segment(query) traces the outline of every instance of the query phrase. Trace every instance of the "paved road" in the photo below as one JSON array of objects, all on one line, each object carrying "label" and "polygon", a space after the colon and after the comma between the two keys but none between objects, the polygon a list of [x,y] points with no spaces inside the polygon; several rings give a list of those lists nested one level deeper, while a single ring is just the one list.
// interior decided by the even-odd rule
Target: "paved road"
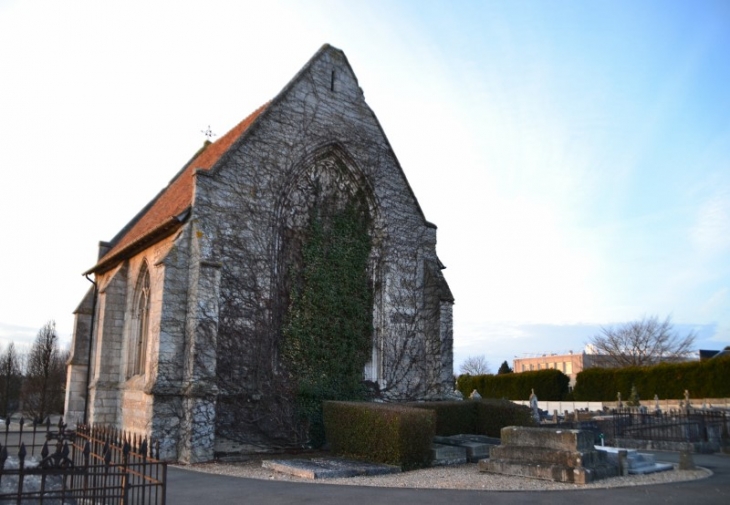
[{"label": "paved road", "polygon": [[[169,505],[288,504],[323,504],[370,505],[374,504],[421,505],[443,504],[454,505],[471,504],[506,505],[530,503],[563,505],[594,504],[647,505],[670,504],[695,505],[730,505],[730,455],[694,455],[695,463],[712,470],[715,474],[708,479],[672,484],[623,488],[544,492],[424,490],[305,484],[286,482],[278,482],[213,475],[175,468],[168,468],[168,501]],[[678,453],[656,453],[658,461],[678,462]]]}]

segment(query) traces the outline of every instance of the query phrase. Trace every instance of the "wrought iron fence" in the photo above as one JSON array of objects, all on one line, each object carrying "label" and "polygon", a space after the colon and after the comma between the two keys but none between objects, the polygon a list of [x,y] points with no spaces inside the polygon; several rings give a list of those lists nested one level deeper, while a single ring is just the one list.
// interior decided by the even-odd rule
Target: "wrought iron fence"
[{"label": "wrought iron fence", "polygon": [[685,410],[676,410],[668,412],[642,412],[635,409],[618,409],[613,412],[614,438],[674,442],[721,442],[728,439],[728,425],[730,418],[724,411],[695,409]]},{"label": "wrought iron fence", "polygon": [[60,419],[57,430],[51,430],[50,420],[45,426],[35,423],[27,427],[21,418],[18,429],[11,431],[8,421],[5,428],[4,444],[0,444],[0,503],[62,505],[90,504],[139,505],[165,505],[167,465],[159,460],[159,443],[149,443],[147,439],[112,428],[81,426],[70,432]]}]

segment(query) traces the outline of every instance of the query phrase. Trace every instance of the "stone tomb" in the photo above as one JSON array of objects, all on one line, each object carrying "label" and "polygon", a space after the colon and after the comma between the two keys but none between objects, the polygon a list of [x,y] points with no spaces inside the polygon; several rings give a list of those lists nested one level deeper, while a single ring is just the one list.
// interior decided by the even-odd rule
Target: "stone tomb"
[{"label": "stone tomb", "polygon": [[450,436],[438,436],[434,437],[432,446],[433,460],[433,466],[449,465],[456,464],[463,464],[467,462],[475,463],[482,459],[489,457],[489,448],[500,443],[500,439],[479,435],[473,435],[462,434]]},{"label": "stone tomb", "polygon": [[501,446],[490,447],[490,459],[479,461],[479,471],[485,472],[541,479],[568,483],[585,484],[596,480],[619,475],[617,467],[608,460],[605,452],[596,451],[593,442],[593,433],[584,431],[548,428],[511,427],[501,429]]},{"label": "stone tomb", "polygon": [[[606,453],[608,460],[618,467],[621,474],[624,475],[647,474],[671,470],[674,468],[672,464],[664,463],[657,463],[653,454],[641,453],[634,449],[628,449],[596,446],[596,450]],[[626,460],[622,461],[622,456]]]}]

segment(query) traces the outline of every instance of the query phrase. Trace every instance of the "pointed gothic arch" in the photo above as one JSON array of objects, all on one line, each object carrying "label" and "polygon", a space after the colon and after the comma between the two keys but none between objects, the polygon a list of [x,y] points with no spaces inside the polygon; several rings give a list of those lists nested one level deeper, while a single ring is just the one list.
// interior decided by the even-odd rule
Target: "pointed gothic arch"
[{"label": "pointed gothic arch", "polygon": [[150,289],[150,279],[149,270],[146,261],[142,265],[139,272],[133,297],[132,328],[128,345],[128,354],[126,379],[138,375],[143,375],[146,369],[147,351],[149,336]]},{"label": "pointed gothic arch", "polygon": [[387,231],[383,228],[384,222],[380,217],[381,209],[372,182],[361,167],[340,143],[329,143],[313,150],[296,164],[285,179],[275,207],[273,228],[278,231],[275,235],[272,285],[277,290],[274,299],[278,301],[273,314],[274,326],[281,327],[290,303],[292,273],[291,268],[300,263],[304,234],[314,213],[325,220],[352,204],[361,211],[368,224],[371,247],[367,270],[370,280],[370,290],[373,297],[373,327],[371,356],[363,371],[363,378],[377,383],[383,377],[382,323],[383,309],[381,246]]}]

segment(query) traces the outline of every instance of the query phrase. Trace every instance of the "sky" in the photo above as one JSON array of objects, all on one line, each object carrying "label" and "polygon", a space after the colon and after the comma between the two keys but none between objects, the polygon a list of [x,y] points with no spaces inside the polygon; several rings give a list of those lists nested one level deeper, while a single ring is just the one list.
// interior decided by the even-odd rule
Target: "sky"
[{"label": "sky", "polygon": [[324,42],[343,49],[405,172],[427,218],[438,226],[438,252],[454,295],[455,372],[466,357],[484,355],[493,370],[516,357],[581,350],[599,328],[654,315],[671,317],[679,333],[697,332],[697,348],[720,349],[730,344],[730,1],[450,1],[314,0],[126,2],[0,0],[0,212],[4,228],[0,245],[0,345],[28,345],[45,322],[54,318],[61,338],[70,342],[74,310],[91,284],[80,274],[95,264],[98,241],[111,239],[176,173],[202,144],[207,126],[220,136],[278,93]]}]

